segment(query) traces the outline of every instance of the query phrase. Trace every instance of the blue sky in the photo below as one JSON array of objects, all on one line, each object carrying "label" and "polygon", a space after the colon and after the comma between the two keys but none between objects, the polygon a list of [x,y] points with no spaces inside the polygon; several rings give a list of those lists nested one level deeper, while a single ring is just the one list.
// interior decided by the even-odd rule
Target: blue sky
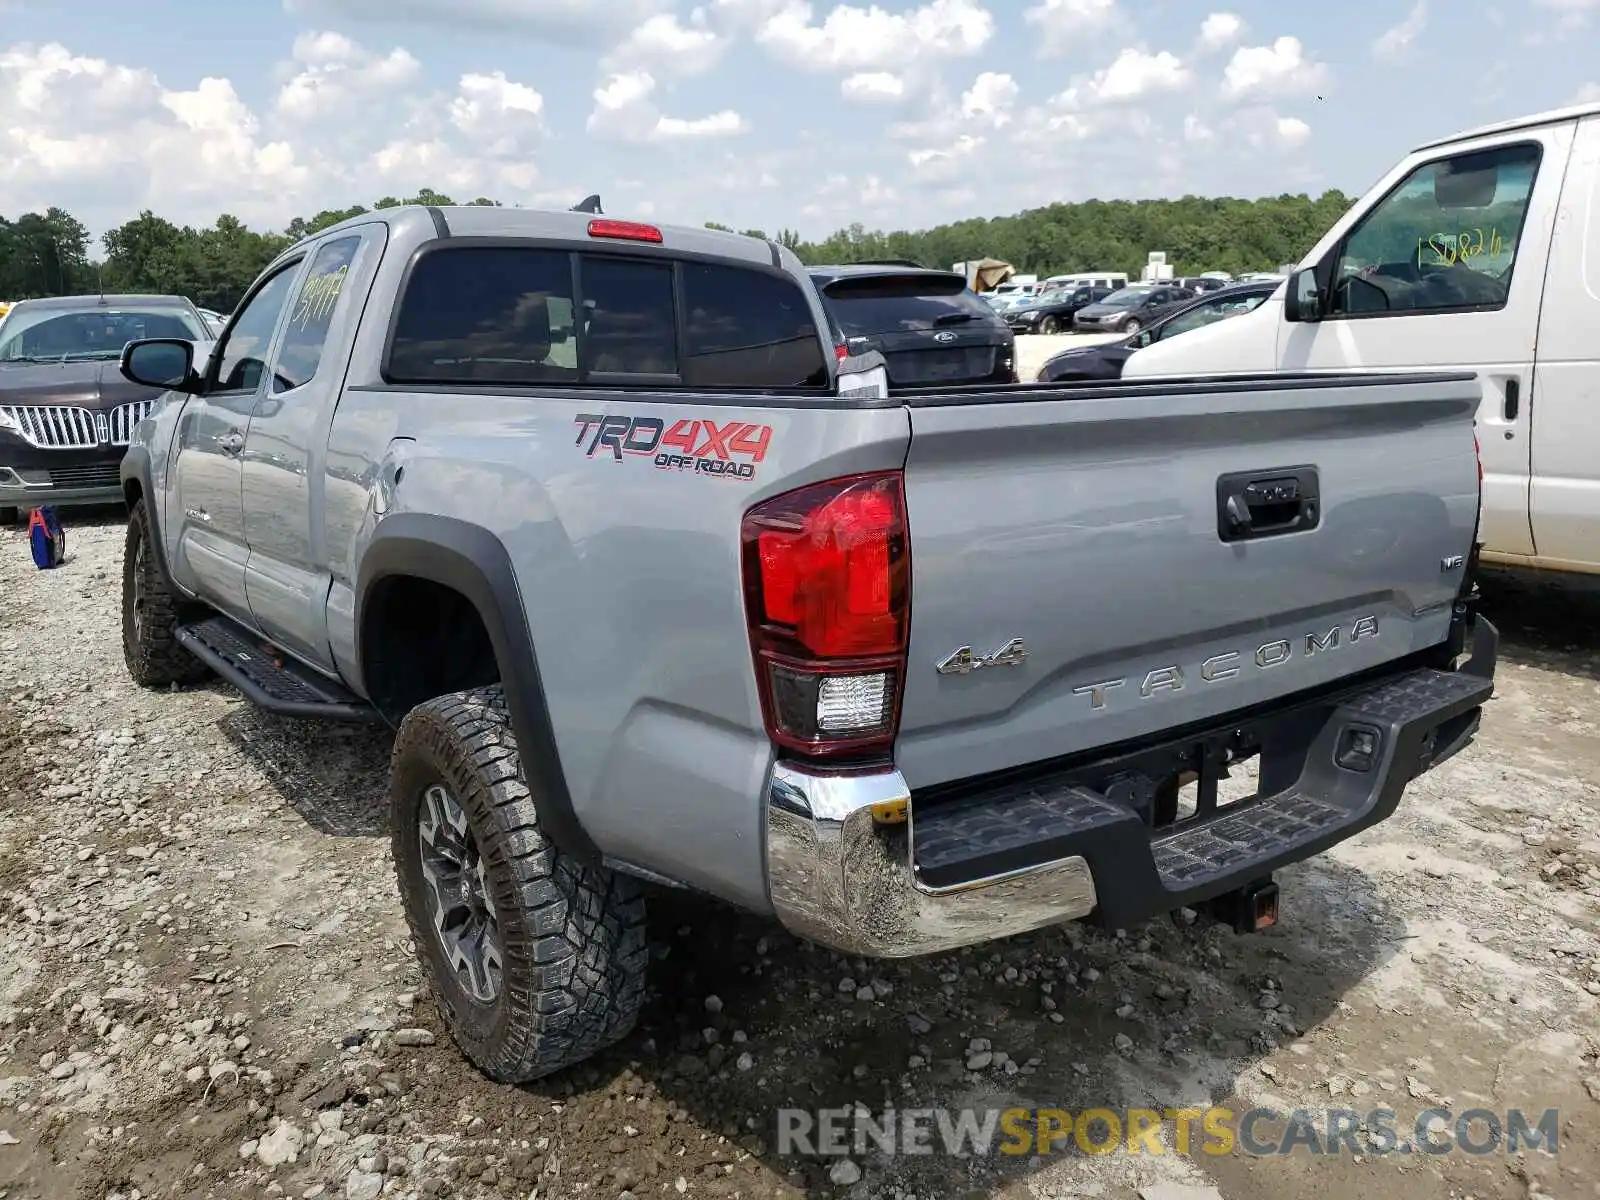
[{"label": "blue sky", "polygon": [[598,190],[610,211],[669,220],[797,229],[812,237],[857,220],[871,227],[916,227],[961,217],[998,215],[1057,199],[1361,190],[1417,141],[1599,94],[1600,0],[1369,0],[1341,6],[1129,0],[895,0],[840,5],[784,0],[255,0],[241,4],[146,0],[139,5],[0,0],[0,184],[5,215],[57,203],[100,232],[146,209],[201,225],[226,210],[261,228],[281,227],[292,216],[432,187],[459,197],[562,207]]}]

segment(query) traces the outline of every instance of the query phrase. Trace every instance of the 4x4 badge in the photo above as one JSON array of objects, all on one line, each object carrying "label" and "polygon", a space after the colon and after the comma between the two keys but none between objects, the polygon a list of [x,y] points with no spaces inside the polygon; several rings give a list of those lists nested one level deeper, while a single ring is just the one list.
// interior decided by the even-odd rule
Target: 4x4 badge
[{"label": "4x4 badge", "polygon": [[1022,638],[1013,638],[997,650],[987,655],[976,655],[971,646],[963,646],[937,664],[936,671],[942,675],[964,675],[986,668],[1024,665],[1029,655]]}]

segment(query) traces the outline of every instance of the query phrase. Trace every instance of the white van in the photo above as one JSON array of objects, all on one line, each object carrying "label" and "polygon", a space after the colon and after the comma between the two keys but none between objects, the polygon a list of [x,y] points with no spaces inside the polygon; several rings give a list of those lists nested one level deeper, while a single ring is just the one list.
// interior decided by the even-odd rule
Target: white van
[{"label": "white van", "polygon": [[1477,426],[1484,474],[1481,536],[1485,562],[1600,574],[1600,104],[1590,103],[1493,125],[1420,147],[1398,164],[1328,232],[1274,296],[1254,311],[1137,352],[1124,367],[1123,379],[1210,373],[1371,369],[1475,370],[1484,388]]},{"label": "white van", "polygon": [[1091,272],[1051,276],[1046,281],[1046,288],[1051,290],[1062,289],[1072,290],[1080,287],[1101,288],[1116,290],[1128,286],[1129,278],[1125,272]]}]

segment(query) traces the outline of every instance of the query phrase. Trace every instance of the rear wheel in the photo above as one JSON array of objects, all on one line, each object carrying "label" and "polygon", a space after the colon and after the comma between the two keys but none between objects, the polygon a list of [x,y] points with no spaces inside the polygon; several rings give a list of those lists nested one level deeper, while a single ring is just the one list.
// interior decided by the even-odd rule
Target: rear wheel
[{"label": "rear wheel", "polygon": [[643,894],[636,880],[579,862],[551,845],[540,830],[537,802],[526,781],[500,686],[440,696],[411,710],[400,726],[393,752],[390,788],[392,849],[403,903],[418,955],[430,972],[444,1021],[465,1055],[491,1078],[507,1083],[533,1080],[583,1060],[629,1033],[643,1004],[647,945]]},{"label": "rear wheel", "polygon": [[145,502],[142,498],[132,504],[125,540],[123,579],[122,630],[125,661],[131,677],[143,687],[200,682],[209,675],[209,669],[174,639],[180,620],[180,601],[166,576],[152,542],[153,534]]},{"label": "rear wheel", "polygon": [[20,522],[21,514],[19,508],[12,506],[0,507],[0,527],[11,527],[16,525]]},{"label": "rear wheel", "polygon": [[1039,332],[1048,335],[1060,333],[1061,328],[1061,324],[1058,318],[1051,316],[1046,316],[1040,321]]},{"label": "rear wheel", "polygon": [[1122,327],[1123,333],[1132,335],[1139,332],[1142,326],[1139,320],[1131,318],[1126,321]]}]

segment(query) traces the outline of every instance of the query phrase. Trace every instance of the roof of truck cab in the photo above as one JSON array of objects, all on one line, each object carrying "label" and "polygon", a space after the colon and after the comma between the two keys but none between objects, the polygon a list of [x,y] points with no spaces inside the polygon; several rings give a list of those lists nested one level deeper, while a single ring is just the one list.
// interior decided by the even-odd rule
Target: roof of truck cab
[{"label": "roof of truck cab", "polygon": [[1600,114],[1600,102],[1588,102],[1564,107],[1477,127],[1443,138],[1427,142],[1415,147],[1413,153],[1437,148],[1485,136],[1579,119]]},{"label": "roof of truck cab", "polygon": [[355,228],[379,219],[394,228],[429,224],[441,236],[512,238],[533,238],[626,247],[626,241],[589,237],[588,225],[593,220],[638,221],[661,231],[667,249],[772,265],[777,244],[741,234],[699,227],[672,225],[630,217],[625,214],[595,214],[580,212],[484,206],[440,206],[404,205],[361,213],[301,241],[308,242],[347,227]]}]

